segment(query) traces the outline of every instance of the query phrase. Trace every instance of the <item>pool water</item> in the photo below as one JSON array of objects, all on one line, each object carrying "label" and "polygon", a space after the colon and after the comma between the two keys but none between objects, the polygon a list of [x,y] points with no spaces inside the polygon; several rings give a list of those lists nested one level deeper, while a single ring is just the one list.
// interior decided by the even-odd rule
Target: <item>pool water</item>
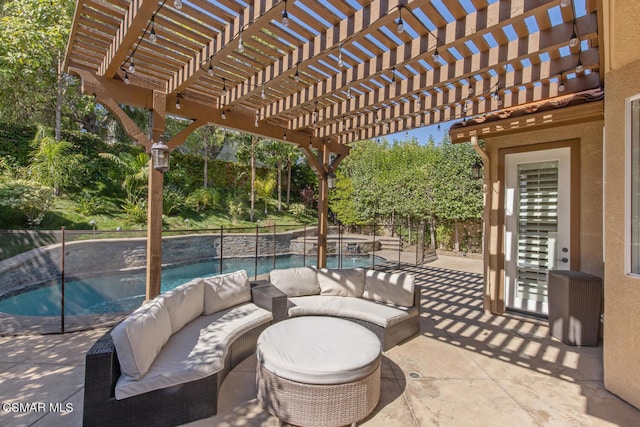
[{"label": "pool water", "polygon": [[[68,280],[65,284],[65,315],[81,315],[126,312],[132,311],[141,304],[145,297],[145,271],[133,273],[121,272],[112,275],[78,280]],[[61,308],[61,284],[33,290],[0,300],[0,312],[17,315],[34,316],[60,316]],[[162,269],[161,291],[165,292],[198,277],[207,277],[221,274],[219,260],[215,260],[171,268]],[[254,276],[255,258],[237,258],[223,261],[222,274],[243,269],[247,271],[251,280]],[[276,256],[276,269],[303,266],[303,257],[296,255]],[[342,268],[364,267],[372,264],[372,256],[342,257]],[[273,257],[258,258],[257,275],[269,273],[273,268]],[[327,256],[327,268],[337,268],[339,264],[338,256]],[[306,257],[305,265],[315,265],[315,257]],[[384,262],[383,258],[375,257],[375,265]]]}]

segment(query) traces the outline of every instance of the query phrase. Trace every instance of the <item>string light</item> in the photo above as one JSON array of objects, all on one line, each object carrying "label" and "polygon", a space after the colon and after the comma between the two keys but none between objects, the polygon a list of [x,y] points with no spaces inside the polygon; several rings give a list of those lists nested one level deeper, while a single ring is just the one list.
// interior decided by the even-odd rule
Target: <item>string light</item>
[{"label": "string light", "polygon": [[559,80],[558,91],[561,92],[565,91],[565,86],[564,81],[562,77],[562,75]]},{"label": "string light", "polygon": [[134,74],[136,70],[133,58],[132,57],[129,65],[128,70],[131,74]]},{"label": "string light", "polygon": [[560,5],[562,7],[566,7],[570,5],[571,4],[571,0],[561,0]]},{"label": "string light", "polygon": [[439,62],[440,60],[440,56],[437,45],[436,47],[433,54],[432,55],[434,61]]},{"label": "string light", "polygon": [[182,9],[183,4],[182,0],[175,0],[174,3],[174,7],[179,10]]},{"label": "string light", "polygon": [[574,19],[573,24],[573,28],[569,43],[570,48],[571,47],[574,47],[578,45],[579,41],[576,31],[576,23]]},{"label": "string light", "polygon": [[577,66],[576,64],[575,72],[579,74],[584,72],[584,65],[583,67],[580,57],[578,60]]},{"label": "string light", "polygon": [[353,96],[351,92],[351,82],[349,82],[348,85],[347,94],[347,98],[352,100]]},{"label": "string light", "polygon": [[213,76],[214,75],[214,71],[212,66],[212,62],[210,62],[207,72],[209,76]]},{"label": "string light", "polygon": [[399,17],[397,27],[397,31],[399,34],[404,32],[404,24],[402,18],[402,5],[400,5],[398,6],[399,10]]},{"label": "string light", "polygon": [[262,99],[265,99],[266,97],[265,89],[265,85],[266,84],[262,83],[261,96]]},{"label": "string light", "polygon": [[286,142],[287,138],[287,133],[285,128],[283,135],[283,138]]},{"label": "string light", "polygon": [[242,29],[241,29],[239,34],[238,45],[237,51],[240,53],[243,53],[245,49],[242,36]]},{"label": "string light", "polygon": [[259,113],[260,112],[256,111],[256,118],[254,123],[255,127],[259,127]]},{"label": "string light", "polygon": [[338,62],[337,62],[339,67],[343,67],[344,65],[344,63],[342,55],[342,44],[339,49]]},{"label": "string light", "polygon": [[151,19],[151,28],[149,38],[151,42],[155,44],[156,43],[158,39],[156,34],[155,31],[155,22],[154,24],[155,14]]},{"label": "string light", "polygon": [[294,80],[297,82],[301,81],[300,80],[300,76],[298,66],[300,64],[296,64],[296,70],[294,76]]},{"label": "string light", "polygon": [[176,93],[176,101],[175,108],[178,110],[182,109],[181,108],[180,99],[179,101],[180,96],[179,92],[177,95]]},{"label": "string light", "polygon": [[396,87],[396,82],[395,67],[393,67],[392,70],[392,74],[391,87],[394,88]]},{"label": "string light", "polygon": [[228,93],[228,91],[226,85],[226,79],[224,78],[222,78],[223,82],[222,95],[224,98]]},{"label": "string light", "polygon": [[226,114],[224,110],[223,110],[221,114],[221,117],[224,121],[226,118]]},{"label": "string light", "polygon": [[284,9],[282,13],[282,24],[284,27],[288,27],[289,23],[288,15],[287,10],[287,0],[284,0]]},{"label": "string light", "polygon": [[127,72],[125,70],[124,80],[123,78],[124,83],[128,85],[129,83],[130,85],[130,82],[129,77]]}]

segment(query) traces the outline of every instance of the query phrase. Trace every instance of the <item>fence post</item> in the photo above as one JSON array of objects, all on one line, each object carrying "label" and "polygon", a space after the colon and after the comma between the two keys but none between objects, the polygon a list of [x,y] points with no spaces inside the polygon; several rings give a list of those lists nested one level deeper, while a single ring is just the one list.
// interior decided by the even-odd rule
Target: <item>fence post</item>
[{"label": "fence post", "polygon": [[258,258],[259,250],[258,246],[259,240],[259,224],[256,225],[255,240],[255,253],[254,274],[254,280],[257,280],[258,262]]},{"label": "fence post", "polygon": [[306,266],[306,225],[305,223],[303,230],[304,230],[303,239],[303,266]]},{"label": "fence post", "polygon": [[61,333],[64,334],[65,332],[65,228],[63,225],[61,228],[61,247],[62,251],[61,256]]},{"label": "fence post", "polygon": [[337,253],[338,257],[338,268],[342,269],[342,228],[341,224],[338,224],[338,249]]},{"label": "fence post", "polygon": [[221,224],[220,233],[220,255],[219,253],[220,259],[220,263],[219,274],[223,274],[223,244],[224,234],[223,230],[224,226],[222,225]]},{"label": "fence post", "polygon": [[276,227],[277,227],[275,223],[273,226],[273,269],[276,269]]},{"label": "fence post", "polygon": [[[400,267],[401,261],[401,256],[402,240],[402,236],[401,232],[400,233],[398,233],[399,242],[398,243],[398,267]],[[401,231],[401,225],[399,228],[400,230]]]},{"label": "fence post", "polygon": [[374,222],[373,227],[373,246],[372,265],[372,269],[375,269],[375,260],[376,242],[376,225]]}]

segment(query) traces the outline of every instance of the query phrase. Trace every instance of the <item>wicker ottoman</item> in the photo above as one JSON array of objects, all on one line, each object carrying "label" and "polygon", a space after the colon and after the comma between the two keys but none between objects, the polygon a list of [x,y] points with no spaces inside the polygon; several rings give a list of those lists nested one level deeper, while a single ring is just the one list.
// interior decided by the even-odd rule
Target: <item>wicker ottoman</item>
[{"label": "wicker ottoman", "polygon": [[329,317],[310,316],[288,319],[269,327],[258,337],[257,350],[257,397],[267,411],[281,420],[293,425],[327,427],[353,424],[365,418],[377,405],[380,394],[380,379],[381,345],[376,335],[356,323],[341,319]]}]

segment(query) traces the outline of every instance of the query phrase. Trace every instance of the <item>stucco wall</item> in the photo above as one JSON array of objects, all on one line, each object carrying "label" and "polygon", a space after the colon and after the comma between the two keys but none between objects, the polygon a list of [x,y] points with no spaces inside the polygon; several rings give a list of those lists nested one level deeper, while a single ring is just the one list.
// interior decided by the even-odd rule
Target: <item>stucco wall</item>
[{"label": "stucco wall", "polygon": [[485,140],[485,148],[490,158],[490,170],[492,186],[491,208],[489,218],[489,236],[486,236],[489,249],[489,254],[487,275],[488,279],[485,299],[491,299],[489,303],[494,312],[500,313],[504,310],[503,267],[499,255],[503,245],[499,231],[504,226],[499,223],[499,213],[503,208],[500,204],[499,194],[502,184],[499,179],[499,149],[572,140],[579,140],[580,152],[580,195],[579,270],[603,277],[604,272],[602,246],[603,245],[602,200],[602,134],[603,120],[591,121],[593,122],[562,126],[501,136],[490,137]]},{"label": "stucco wall", "polygon": [[620,69],[611,72],[606,76],[605,127],[605,170],[606,174],[605,193],[606,220],[605,229],[606,240],[605,245],[606,262],[605,277],[604,367],[605,388],[640,408],[640,333],[637,329],[640,325],[640,278],[634,278],[625,274],[625,112],[625,99],[640,92],[640,59]]}]

